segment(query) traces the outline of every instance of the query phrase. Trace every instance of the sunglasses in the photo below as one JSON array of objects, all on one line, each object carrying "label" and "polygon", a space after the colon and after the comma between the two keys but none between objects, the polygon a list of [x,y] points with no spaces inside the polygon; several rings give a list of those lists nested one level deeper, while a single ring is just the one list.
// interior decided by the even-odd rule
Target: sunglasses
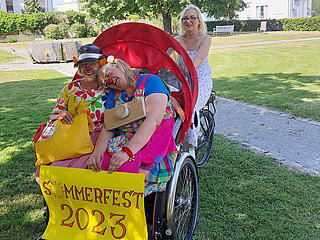
[{"label": "sunglasses", "polygon": [[200,18],[198,17],[193,16],[189,17],[185,17],[181,18],[181,21],[185,22],[189,20],[189,21],[193,22],[197,20],[198,19]]}]

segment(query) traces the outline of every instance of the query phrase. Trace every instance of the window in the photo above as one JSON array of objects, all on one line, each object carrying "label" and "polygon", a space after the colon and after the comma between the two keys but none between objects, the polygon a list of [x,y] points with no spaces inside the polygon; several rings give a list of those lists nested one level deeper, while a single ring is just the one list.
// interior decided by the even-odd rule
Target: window
[{"label": "window", "polygon": [[6,8],[8,13],[14,13],[13,6],[13,0],[6,0]]},{"label": "window", "polygon": [[257,13],[257,18],[260,19],[265,19],[267,14],[266,15],[267,9],[267,5],[263,5],[265,6],[258,6],[256,7]]}]

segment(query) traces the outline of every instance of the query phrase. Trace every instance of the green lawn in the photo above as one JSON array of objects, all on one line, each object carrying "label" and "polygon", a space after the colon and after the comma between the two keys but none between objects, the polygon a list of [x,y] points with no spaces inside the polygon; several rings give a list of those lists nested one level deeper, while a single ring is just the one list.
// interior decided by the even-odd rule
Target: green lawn
[{"label": "green lawn", "polygon": [[217,95],[224,97],[264,106],[286,112],[295,115],[320,121],[320,40],[313,41],[284,43],[268,45],[219,49],[215,50],[210,55],[209,60],[213,70],[213,76],[214,88],[217,92]]},{"label": "green lawn", "polygon": [[[252,152],[217,135],[212,156],[206,166],[199,170],[200,202],[199,221],[194,239],[319,239],[320,234],[320,183],[319,178],[293,172],[265,157]],[[44,231],[45,221],[42,215],[42,196],[33,176],[35,172],[32,137],[38,126],[46,121],[54,105],[58,93],[64,84],[71,80],[54,71],[28,71],[0,72],[2,79],[0,83],[1,96],[0,121],[0,176],[0,239],[6,240],[35,239]]]},{"label": "green lawn", "polygon": [[213,47],[218,46],[231,45],[238,44],[253,43],[260,42],[273,41],[288,40],[297,39],[312,38],[316,37],[319,38],[320,36],[320,32],[306,32],[282,31],[280,32],[267,32],[262,34],[250,33],[237,33],[233,36],[218,36],[212,37],[212,42],[211,46]]},{"label": "green lawn", "polygon": [[17,56],[6,51],[4,51],[0,50],[0,64],[5,62],[19,60],[19,59],[23,59],[22,57],[18,56]]}]

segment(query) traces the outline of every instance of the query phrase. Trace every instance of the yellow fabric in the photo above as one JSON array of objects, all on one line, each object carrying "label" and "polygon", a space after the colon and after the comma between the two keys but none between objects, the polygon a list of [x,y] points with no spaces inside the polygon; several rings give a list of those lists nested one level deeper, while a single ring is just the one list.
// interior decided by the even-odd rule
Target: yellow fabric
[{"label": "yellow fabric", "polygon": [[115,172],[109,175],[106,171],[95,172],[91,170],[85,169],[64,168],[51,166],[40,166],[40,187],[50,212],[50,218],[46,229],[42,237],[43,239],[101,240],[148,240],[147,231],[144,202],[144,175],[140,174],[124,173]]},{"label": "yellow fabric", "polygon": [[75,158],[91,153],[92,153],[94,147],[89,133],[88,120],[86,112],[87,110],[87,104],[82,100],[80,101],[76,100],[74,95],[70,95],[68,103],[68,111],[73,115],[74,119],[73,124],[63,124],[60,120],[56,120],[57,124],[57,128],[54,134],[48,140],[35,142],[35,152],[37,160],[35,165],[38,166],[56,161]]}]

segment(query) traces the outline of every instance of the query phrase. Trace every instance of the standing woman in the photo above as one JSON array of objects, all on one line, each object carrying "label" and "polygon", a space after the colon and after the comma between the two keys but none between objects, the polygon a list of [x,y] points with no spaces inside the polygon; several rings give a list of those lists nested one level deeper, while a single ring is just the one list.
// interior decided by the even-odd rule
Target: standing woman
[{"label": "standing woman", "polygon": [[[201,12],[199,8],[191,4],[183,10],[180,16],[180,33],[176,38],[185,49],[191,58],[196,69],[197,74],[198,78],[198,96],[197,101],[195,107],[195,114],[197,114],[199,120],[199,110],[204,107],[210,96],[212,88],[212,72],[211,67],[208,62],[208,56],[211,43],[211,37],[206,34],[207,30],[206,24],[203,20]],[[197,145],[197,141],[200,129],[200,124],[195,128],[190,128],[188,132],[189,152],[195,158],[195,148]],[[175,109],[177,109],[175,105]]]}]

